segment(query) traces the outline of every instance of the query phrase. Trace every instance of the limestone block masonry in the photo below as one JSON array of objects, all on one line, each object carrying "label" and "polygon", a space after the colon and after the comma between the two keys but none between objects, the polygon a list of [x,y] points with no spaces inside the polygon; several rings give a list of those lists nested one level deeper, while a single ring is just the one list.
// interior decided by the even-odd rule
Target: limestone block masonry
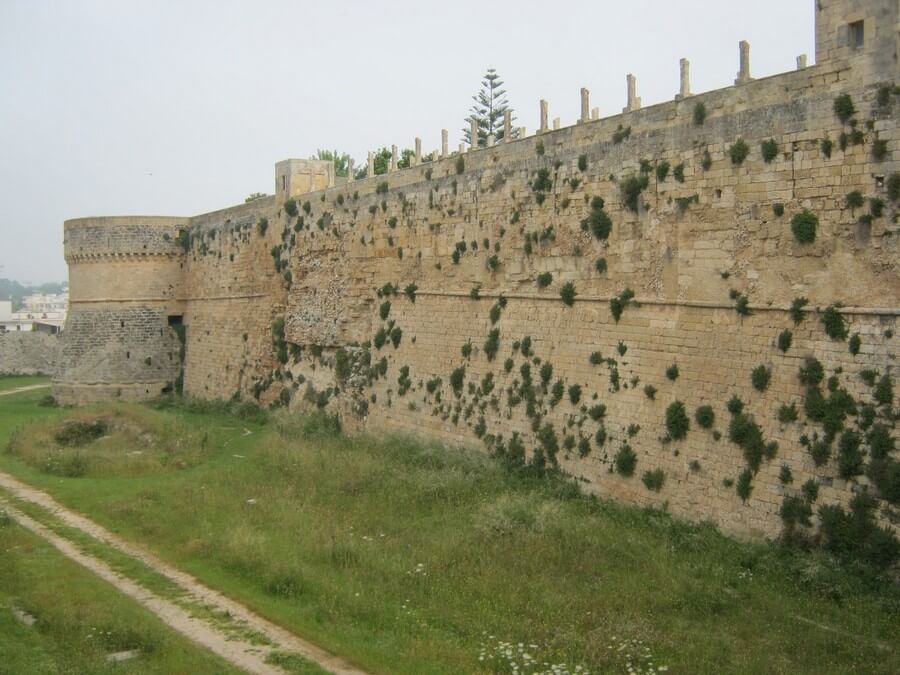
[{"label": "limestone block masonry", "polygon": [[60,340],[58,336],[35,331],[17,332],[0,333],[0,374],[9,375],[26,375],[45,374],[50,375],[56,373],[60,351]]},{"label": "limestone block masonry", "polygon": [[579,123],[553,131],[544,121],[538,134],[449,155],[444,134],[443,153],[380,176],[343,182],[328,163],[289,159],[276,165],[275,196],[191,218],[101,218],[66,221],[66,254],[70,269],[71,307],[56,390],[59,401],[76,403],[102,398],[146,398],[174,388],[204,398],[255,398],[265,405],[318,406],[340,414],[348,426],[413,432],[455,444],[478,444],[515,462],[560,467],[597,493],[715,523],[730,533],[775,537],[783,528],[779,510],[813,481],[818,487],[817,504],[845,504],[861,489],[879,497],[879,522],[896,528],[900,516],[881,478],[897,459],[888,445],[897,418],[896,361],[900,282],[900,94],[897,78],[898,0],[817,0],[815,66],[753,80],[749,46],[741,45],[738,84],[721,90],[692,95],[685,62],[676,100],[642,108],[631,82],[627,113],[588,119],[586,89]]}]

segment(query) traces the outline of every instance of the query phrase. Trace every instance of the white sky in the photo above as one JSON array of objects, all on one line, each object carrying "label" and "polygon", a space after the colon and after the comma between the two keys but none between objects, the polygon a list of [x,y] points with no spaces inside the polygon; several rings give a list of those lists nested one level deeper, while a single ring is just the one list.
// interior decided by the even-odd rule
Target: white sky
[{"label": "white sky", "polygon": [[192,215],[242,202],[251,191],[274,192],[273,162],[290,157],[307,157],[320,147],[346,151],[362,162],[368,150],[384,145],[411,146],[420,135],[425,153],[440,145],[440,128],[449,128],[454,148],[485,69],[493,66],[503,78],[519,124],[532,133],[538,124],[539,98],[550,100],[550,116],[570,125],[579,114],[579,88],[586,85],[603,116],[621,111],[625,101],[625,74],[635,73],[644,106],[671,99],[678,90],[679,57],[690,58],[694,94],[732,84],[738,68],[738,41],[750,41],[752,74],[758,77],[794,69],[797,54],[814,55],[813,0],[661,0],[538,2],[323,0],[240,1],[236,0],[0,0],[0,277],[36,282],[66,278],[62,249],[62,222],[69,217],[123,214]]}]

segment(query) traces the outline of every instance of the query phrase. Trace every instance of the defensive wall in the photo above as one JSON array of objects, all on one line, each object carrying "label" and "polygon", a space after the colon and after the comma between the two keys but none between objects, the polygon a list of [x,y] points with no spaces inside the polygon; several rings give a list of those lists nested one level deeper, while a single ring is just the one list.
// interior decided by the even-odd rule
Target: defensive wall
[{"label": "defensive wall", "polygon": [[735,86],[693,96],[686,61],[676,100],[642,108],[632,77],[624,113],[600,118],[583,89],[581,118],[568,128],[552,124],[544,101],[538,133],[451,154],[446,143],[426,161],[418,141],[410,168],[398,169],[396,150],[389,174],[342,182],[329,163],[289,159],[276,165],[275,195],[193,218],[85,218],[65,223],[71,309],[56,392],[62,402],[154,396],[174,388],[205,398],[256,398],[265,405],[318,406],[340,413],[348,426],[409,431],[456,444],[481,444],[512,462],[561,467],[598,493],[714,522],[729,532],[772,537],[783,528],[779,512],[786,498],[805,499],[804,485],[818,485],[818,504],[845,504],[861,489],[880,498],[879,520],[896,528],[898,498],[884,472],[898,472],[894,449],[897,316],[900,311],[900,91],[897,82],[898,0],[816,2],[816,63],[777,76],[752,79],[748,45],[742,42]]},{"label": "defensive wall", "polygon": [[37,331],[31,331],[23,332],[16,331],[0,333],[0,374],[7,375],[19,375],[52,374],[56,373],[60,352],[60,338],[56,335],[51,335]]}]

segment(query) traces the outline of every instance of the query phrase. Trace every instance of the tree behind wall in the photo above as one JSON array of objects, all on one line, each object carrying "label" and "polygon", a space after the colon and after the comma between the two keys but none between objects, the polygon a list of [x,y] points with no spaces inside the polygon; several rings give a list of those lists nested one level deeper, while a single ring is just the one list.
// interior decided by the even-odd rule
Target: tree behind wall
[{"label": "tree behind wall", "polygon": [[470,111],[466,126],[463,130],[463,139],[467,144],[471,143],[470,123],[473,118],[478,122],[478,145],[484,147],[490,134],[494,135],[496,141],[500,141],[504,134],[504,113],[509,110],[512,120],[516,120],[506,97],[506,91],[503,87],[503,82],[494,69],[490,67],[483,77],[481,90],[472,97],[475,102]]},{"label": "tree behind wall", "polygon": [[315,155],[311,156],[310,159],[315,160],[319,160],[334,161],[335,167],[335,176],[347,176],[350,156],[346,153],[340,153],[336,150],[328,150],[318,149]]}]

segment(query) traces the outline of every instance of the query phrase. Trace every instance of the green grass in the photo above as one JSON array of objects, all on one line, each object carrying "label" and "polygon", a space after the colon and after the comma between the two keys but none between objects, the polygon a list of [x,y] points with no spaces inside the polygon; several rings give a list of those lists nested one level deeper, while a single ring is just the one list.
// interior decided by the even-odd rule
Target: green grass
[{"label": "green grass", "polygon": [[0,374],[0,392],[7,390],[25,386],[50,383],[50,378],[45,376],[30,376],[8,375]]},{"label": "green grass", "polygon": [[[96,416],[118,410],[132,423],[170,431],[160,442],[183,452],[187,461],[128,466],[67,478],[48,473],[30,448],[62,424],[61,416],[87,414],[36,407],[41,391],[0,399],[0,448],[17,426],[16,454],[0,453],[0,467],[43,489],[117,533],[135,541],[272,620],[373,671],[386,673],[509,672],[508,664],[498,663],[497,642],[524,643],[539,661],[585,667],[594,672],[623,672],[630,648],[618,649],[625,641],[643,640],[655,663],[676,672],[757,673],[900,673],[897,587],[870,583],[821,555],[798,554],[774,545],[736,543],[709,527],[684,524],[665,515],[580,496],[564,481],[537,481],[515,475],[481,453],[429,446],[401,437],[349,437],[318,433],[319,426],[294,414],[260,427],[223,414],[117,406],[94,410]],[[102,439],[82,449],[104,451]],[[205,449],[191,446],[205,438]]]},{"label": "green grass", "polygon": [[[239,673],[236,669],[170,629],[154,616],[20,526],[8,521],[0,530],[0,672],[21,675],[61,673]],[[139,648],[143,654],[133,660],[116,664],[106,663],[106,654]],[[36,619],[34,626],[27,626],[14,617],[13,608],[25,611]]]}]

